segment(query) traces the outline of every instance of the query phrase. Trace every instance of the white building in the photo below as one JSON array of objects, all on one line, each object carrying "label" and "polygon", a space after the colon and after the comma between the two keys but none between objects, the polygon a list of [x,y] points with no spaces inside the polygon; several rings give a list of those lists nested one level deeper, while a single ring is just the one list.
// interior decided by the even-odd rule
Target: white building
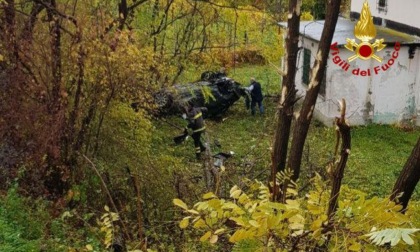
[{"label": "white building", "polygon": [[[420,46],[420,15],[416,15],[415,11],[420,11],[420,0],[406,0],[403,6],[401,1],[374,0],[368,1],[375,25],[377,36],[368,42],[374,45],[375,39],[384,39],[385,48],[379,51],[377,47],[373,46],[373,57],[366,59],[358,58],[355,52],[345,48],[348,39],[354,39],[360,46],[362,42],[355,37],[354,30],[356,23],[359,19],[364,0],[352,0],[351,15],[355,20],[339,18],[335,31],[324,80],[322,84],[316,107],[316,117],[327,125],[331,125],[332,121],[338,114],[338,99],[345,98],[347,102],[347,115],[351,125],[361,125],[369,123],[377,123],[390,124],[404,122],[413,122],[420,126],[420,52],[415,49]],[[296,86],[299,91],[297,95],[303,95],[306,91],[309,79],[310,68],[313,64],[323,28],[324,21],[309,21],[300,23],[300,47],[296,78]],[[369,47],[363,47],[369,54]],[[282,22],[281,26],[288,25]]]}]

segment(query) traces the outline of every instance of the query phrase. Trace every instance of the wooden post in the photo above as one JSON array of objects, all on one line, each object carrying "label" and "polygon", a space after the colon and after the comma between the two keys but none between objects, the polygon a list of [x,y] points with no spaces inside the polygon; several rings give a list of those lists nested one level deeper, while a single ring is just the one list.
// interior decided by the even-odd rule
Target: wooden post
[{"label": "wooden post", "polygon": [[340,192],[341,184],[345,168],[351,148],[351,142],[350,127],[345,121],[346,103],[343,98],[341,104],[341,117],[335,119],[335,122],[340,135],[342,139],[342,143],[340,153],[340,159],[336,167],[332,172],[332,183],[333,183],[330,196],[330,200],[328,210],[328,218],[331,220],[335,213],[337,208],[338,202],[338,197]]}]

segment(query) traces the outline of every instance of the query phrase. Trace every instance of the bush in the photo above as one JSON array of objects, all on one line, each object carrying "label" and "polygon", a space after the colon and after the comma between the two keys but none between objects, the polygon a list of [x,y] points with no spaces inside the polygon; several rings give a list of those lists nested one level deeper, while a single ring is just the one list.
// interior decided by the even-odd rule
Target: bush
[{"label": "bush", "polygon": [[33,210],[26,199],[23,198],[18,195],[16,186],[13,186],[8,192],[7,196],[0,201],[0,251],[13,251],[17,252],[38,251],[40,246],[43,235],[43,230],[45,226],[46,214],[44,211],[42,204],[38,205],[38,209]]}]

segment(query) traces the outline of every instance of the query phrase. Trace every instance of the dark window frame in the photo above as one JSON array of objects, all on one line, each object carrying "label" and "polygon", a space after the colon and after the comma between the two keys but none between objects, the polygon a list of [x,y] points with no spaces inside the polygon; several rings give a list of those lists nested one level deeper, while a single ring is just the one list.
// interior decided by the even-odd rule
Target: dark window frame
[{"label": "dark window frame", "polygon": [[[308,86],[311,78],[312,69],[311,68],[311,59],[312,55],[311,54],[311,50],[306,48],[303,48],[303,57],[302,76],[302,83],[304,86]],[[320,84],[320,88],[319,95],[323,98],[325,98],[326,94],[327,79],[326,74],[327,76],[327,69],[325,69],[324,75],[322,80]]]},{"label": "dark window frame", "polygon": [[303,57],[302,76],[302,82],[303,84],[308,85],[310,81],[311,62],[311,50],[306,48],[303,48]]},{"label": "dark window frame", "polygon": [[327,81],[327,65],[324,72],[323,78],[320,84],[321,86],[320,85],[319,95],[324,98],[326,97]]},{"label": "dark window frame", "polygon": [[386,15],[388,6],[387,4],[387,0],[377,0],[377,9],[379,13],[384,12]]}]

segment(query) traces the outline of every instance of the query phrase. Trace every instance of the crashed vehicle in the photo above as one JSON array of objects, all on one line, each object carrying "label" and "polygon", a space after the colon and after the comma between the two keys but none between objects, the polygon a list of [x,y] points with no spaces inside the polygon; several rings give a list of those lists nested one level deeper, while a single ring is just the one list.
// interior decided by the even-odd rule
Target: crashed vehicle
[{"label": "crashed vehicle", "polygon": [[172,87],[164,89],[157,93],[154,97],[159,110],[159,114],[163,115],[180,114],[184,112],[184,107],[188,104],[197,107],[206,107],[209,111],[203,116],[211,118],[218,117],[227,111],[230,106],[231,106],[242,97],[244,97],[247,105],[249,102],[249,94],[240,84],[232,79],[227,77],[223,74],[209,71],[202,73],[200,81],[182,85],[176,85]]}]

